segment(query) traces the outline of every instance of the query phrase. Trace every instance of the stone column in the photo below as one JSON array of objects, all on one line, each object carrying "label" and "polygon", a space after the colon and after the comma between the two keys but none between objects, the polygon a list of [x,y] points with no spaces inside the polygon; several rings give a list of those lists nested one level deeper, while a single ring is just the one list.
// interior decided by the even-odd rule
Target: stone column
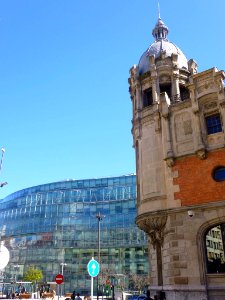
[{"label": "stone column", "polygon": [[179,79],[178,59],[178,55],[176,54],[172,54],[172,62],[173,66],[172,75],[172,94],[173,92],[172,98],[172,102],[177,102],[181,100],[180,96]]},{"label": "stone column", "polygon": [[173,96],[172,99],[173,97],[172,101],[174,102],[178,102],[181,101],[180,93],[179,80],[179,71],[174,71],[173,74]]},{"label": "stone column", "polygon": [[153,103],[159,103],[158,95],[157,86],[157,76],[153,76],[155,77],[152,77],[152,89]]}]

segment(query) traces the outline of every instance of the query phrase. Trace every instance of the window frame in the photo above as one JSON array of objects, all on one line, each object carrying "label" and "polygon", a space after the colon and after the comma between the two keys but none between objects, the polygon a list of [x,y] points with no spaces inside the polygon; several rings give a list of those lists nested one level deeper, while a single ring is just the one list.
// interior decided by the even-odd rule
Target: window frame
[{"label": "window frame", "polygon": [[[223,131],[221,119],[220,113],[218,112],[214,112],[216,113],[210,114],[205,116],[205,122],[207,135],[209,135],[219,133]],[[211,123],[215,123],[213,124],[209,124],[209,120]]]}]

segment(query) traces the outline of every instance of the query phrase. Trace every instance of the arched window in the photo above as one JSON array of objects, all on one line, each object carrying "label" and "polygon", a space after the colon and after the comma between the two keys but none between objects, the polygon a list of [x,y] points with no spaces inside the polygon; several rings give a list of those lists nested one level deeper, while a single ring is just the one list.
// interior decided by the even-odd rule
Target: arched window
[{"label": "arched window", "polygon": [[207,272],[210,273],[225,273],[225,223],[212,227],[206,232],[205,237],[206,261],[207,259]]}]

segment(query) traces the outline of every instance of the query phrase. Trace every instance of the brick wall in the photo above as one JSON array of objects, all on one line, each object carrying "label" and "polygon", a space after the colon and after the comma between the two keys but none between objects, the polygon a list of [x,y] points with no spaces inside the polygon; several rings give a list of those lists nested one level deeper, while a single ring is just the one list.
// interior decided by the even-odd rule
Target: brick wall
[{"label": "brick wall", "polygon": [[212,177],[212,173],[215,167],[220,166],[225,166],[225,149],[221,149],[216,151],[208,153],[206,160],[201,160],[195,156],[191,156],[176,160],[176,162],[173,168],[173,171],[178,171],[178,176],[173,181],[174,185],[179,185],[179,191],[174,194],[175,199],[181,200],[181,206],[200,204],[210,202],[225,200],[225,181],[220,182],[216,182]]}]

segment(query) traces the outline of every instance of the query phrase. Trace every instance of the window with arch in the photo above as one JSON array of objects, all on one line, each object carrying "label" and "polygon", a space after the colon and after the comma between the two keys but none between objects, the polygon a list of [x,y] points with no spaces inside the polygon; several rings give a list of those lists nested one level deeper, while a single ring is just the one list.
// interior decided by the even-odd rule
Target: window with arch
[{"label": "window with arch", "polygon": [[225,223],[209,228],[205,235],[205,244],[206,254],[207,272],[212,274],[213,273],[225,273]]}]

